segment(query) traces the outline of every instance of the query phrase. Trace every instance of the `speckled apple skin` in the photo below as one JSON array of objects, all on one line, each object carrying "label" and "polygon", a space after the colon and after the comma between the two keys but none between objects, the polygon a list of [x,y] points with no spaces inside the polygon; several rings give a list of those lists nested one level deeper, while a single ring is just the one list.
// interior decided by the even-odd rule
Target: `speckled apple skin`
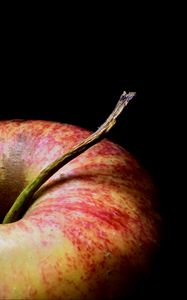
[{"label": "speckled apple skin", "polygon": [[[160,218],[157,208],[155,195],[156,191],[148,174],[130,154],[121,147],[105,139],[76,158],[61,169],[47,181],[35,195],[36,200],[23,217],[17,222],[0,226],[0,299],[61,299],[65,300],[116,299],[121,295],[125,295],[134,285],[138,276],[147,269],[159,244],[160,226]],[[29,121],[14,120],[0,122],[0,213],[1,219],[16,197],[27,183],[33,179],[43,168],[88,136],[90,132],[76,126],[41,120]]]}]

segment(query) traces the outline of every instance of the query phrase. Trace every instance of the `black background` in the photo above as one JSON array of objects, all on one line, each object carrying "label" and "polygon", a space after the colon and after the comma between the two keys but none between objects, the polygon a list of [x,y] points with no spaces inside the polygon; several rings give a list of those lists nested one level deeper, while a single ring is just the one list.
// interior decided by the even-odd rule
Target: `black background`
[{"label": "black background", "polygon": [[1,102],[0,119],[44,119],[70,123],[94,130],[101,124],[112,110],[123,90],[137,92],[136,98],[129,105],[119,118],[118,122],[110,133],[110,139],[123,146],[136,156],[153,177],[160,193],[161,212],[164,222],[164,231],[165,235],[153,275],[147,284],[141,286],[135,298],[155,299],[171,295],[178,296],[181,290],[180,272],[181,242],[179,238],[179,219],[180,209],[177,183],[179,176],[177,169],[179,162],[177,154],[179,133],[178,128],[180,116],[177,103],[179,95],[177,83],[179,74],[180,57],[174,50],[173,46],[180,43],[175,38],[172,23],[161,14],[155,17],[151,14],[145,14],[146,18],[140,14],[138,19],[131,11],[129,18],[125,23],[126,15],[118,15],[117,24],[114,11],[103,20],[103,14],[90,16],[90,12],[85,14],[83,19],[70,13],[69,19],[63,22],[64,16],[57,16],[57,12],[45,14],[41,9],[39,14],[30,16],[27,11],[19,18],[14,17],[12,22],[5,22],[2,28],[1,83]]}]

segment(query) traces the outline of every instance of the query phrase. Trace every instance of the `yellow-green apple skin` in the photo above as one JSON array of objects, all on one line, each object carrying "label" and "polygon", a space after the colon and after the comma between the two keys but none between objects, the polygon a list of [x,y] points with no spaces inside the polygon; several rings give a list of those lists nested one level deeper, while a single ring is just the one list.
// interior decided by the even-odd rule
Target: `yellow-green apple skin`
[{"label": "yellow-green apple skin", "polygon": [[[121,295],[125,296],[135,286],[136,280],[149,266],[159,245],[160,227],[160,217],[157,208],[156,192],[152,181],[147,173],[132,156],[123,148],[108,140],[104,139],[70,162],[61,169],[46,182],[35,195],[35,201],[17,222],[6,224],[0,224],[0,299],[43,299],[84,300],[118,299]],[[71,125],[48,121],[34,120],[0,121],[0,213],[1,221],[16,197],[27,184],[38,175],[41,170],[88,136],[90,132],[84,129]]]}]

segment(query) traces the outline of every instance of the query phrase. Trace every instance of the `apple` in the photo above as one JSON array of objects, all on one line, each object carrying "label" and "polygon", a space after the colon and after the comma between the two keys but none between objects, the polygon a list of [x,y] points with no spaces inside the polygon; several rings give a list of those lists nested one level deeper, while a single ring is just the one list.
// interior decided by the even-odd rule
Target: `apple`
[{"label": "apple", "polygon": [[[138,279],[151,268],[153,258],[159,246],[161,218],[157,206],[157,198],[154,184],[148,173],[130,153],[108,139],[104,139],[68,163],[47,180],[34,196],[35,200],[17,221],[6,224],[0,224],[0,299],[63,299],[67,300],[88,299],[117,299],[126,295],[134,289]],[[8,120],[0,122],[0,214],[1,222],[17,196],[29,182],[33,180],[46,166],[90,135],[89,131],[73,125],[41,120]]]}]

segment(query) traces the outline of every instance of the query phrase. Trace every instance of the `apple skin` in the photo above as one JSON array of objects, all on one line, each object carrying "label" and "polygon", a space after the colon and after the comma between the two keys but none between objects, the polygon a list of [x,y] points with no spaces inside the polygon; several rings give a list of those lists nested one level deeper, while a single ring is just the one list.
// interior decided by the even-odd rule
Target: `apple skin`
[{"label": "apple skin", "polygon": [[[19,221],[13,223],[0,225],[0,299],[82,299],[117,299],[121,296],[127,295],[143,272],[147,272],[151,266],[152,260],[159,246],[161,220],[157,207],[156,190],[150,177],[131,154],[121,147],[105,139],[67,164],[49,179],[36,194],[36,200]],[[13,120],[0,122],[0,207],[1,222],[6,212],[25,185],[33,179],[46,166],[88,136],[90,132],[76,126],[49,121],[35,120]]]}]

